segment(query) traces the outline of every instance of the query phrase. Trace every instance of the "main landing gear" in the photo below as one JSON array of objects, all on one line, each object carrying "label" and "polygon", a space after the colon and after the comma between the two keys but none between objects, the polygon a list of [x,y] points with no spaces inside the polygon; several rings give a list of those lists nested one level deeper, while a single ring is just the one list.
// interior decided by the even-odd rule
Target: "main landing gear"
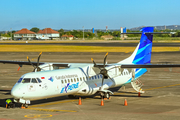
[{"label": "main landing gear", "polygon": [[28,108],[28,104],[22,104],[21,108]]},{"label": "main landing gear", "polygon": [[100,97],[104,99],[105,98],[106,99],[110,99],[110,93],[102,93],[101,92]]}]

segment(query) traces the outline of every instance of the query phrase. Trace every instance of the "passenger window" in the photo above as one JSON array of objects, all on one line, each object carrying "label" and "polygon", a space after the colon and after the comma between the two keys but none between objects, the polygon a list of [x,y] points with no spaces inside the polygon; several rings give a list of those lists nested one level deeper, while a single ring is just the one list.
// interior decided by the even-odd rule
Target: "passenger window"
[{"label": "passenger window", "polygon": [[42,81],[38,78],[36,78],[40,84]]},{"label": "passenger window", "polygon": [[63,80],[61,80],[62,84],[64,83]]},{"label": "passenger window", "polygon": [[22,83],[20,82],[24,79],[22,78],[20,78],[17,83]]},{"label": "passenger window", "polygon": [[80,81],[82,81],[82,78],[80,76]]},{"label": "passenger window", "polygon": [[66,83],[67,83],[66,79],[65,82]]},{"label": "passenger window", "polygon": [[30,78],[24,78],[22,81],[22,83],[30,83]]},{"label": "passenger window", "polygon": [[70,83],[70,80],[68,78],[68,83]]},{"label": "passenger window", "polygon": [[79,82],[79,78],[77,78],[78,83]]},{"label": "passenger window", "polygon": [[76,79],[74,77],[74,82],[76,82]]},{"label": "passenger window", "polygon": [[71,79],[71,82],[73,82],[73,79]]},{"label": "passenger window", "polygon": [[100,78],[98,74],[97,76],[98,80]]},{"label": "passenger window", "polygon": [[37,82],[35,78],[32,78],[31,81],[31,83],[37,83]]},{"label": "passenger window", "polygon": [[84,82],[85,81],[85,77],[83,77]]},{"label": "passenger window", "polygon": [[94,77],[92,75],[92,80],[94,80]]},{"label": "passenger window", "polygon": [[93,76],[95,77],[96,80],[97,78],[97,76]]}]

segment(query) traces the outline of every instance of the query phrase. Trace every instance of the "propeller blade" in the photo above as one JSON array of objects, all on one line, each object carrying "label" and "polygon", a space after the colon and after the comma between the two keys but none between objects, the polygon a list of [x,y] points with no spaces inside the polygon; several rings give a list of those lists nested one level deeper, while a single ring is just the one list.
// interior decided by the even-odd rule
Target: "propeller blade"
[{"label": "propeller blade", "polygon": [[38,57],[37,62],[37,68],[39,65],[39,60],[41,56],[42,52],[41,52]]},{"label": "propeller blade", "polygon": [[33,65],[35,64],[32,64],[28,56],[27,55],[27,59],[30,64],[35,68],[37,68]]},{"label": "propeller blade", "polygon": [[111,80],[113,82],[115,81],[107,74],[107,75]]},{"label": "propeller blade", "polygon": [[102,77],[102,82],[100,90],[102,90],[102,88],[104,80],[104,74]]},{"label": "propeller blade", "polygon": [[107,52],[104,58],[104,67],[105,69],[106,60],[108,53],[109,52]]},{"label": "propeller blade", "polygon": [[94,60],[93,59],[92,57],[91,60],[94,64],[94,67],[98,67],[101,71],[101,68],[97,65],[96,64]]}]

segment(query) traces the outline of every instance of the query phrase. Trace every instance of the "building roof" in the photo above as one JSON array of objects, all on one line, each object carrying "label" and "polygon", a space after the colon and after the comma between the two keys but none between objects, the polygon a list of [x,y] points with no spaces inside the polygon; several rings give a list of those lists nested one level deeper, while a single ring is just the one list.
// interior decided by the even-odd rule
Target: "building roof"
[{"label": "building roof", "polygon": [[73,35],[69,35],[69,36],[65,34],[65,35],[60,36],[63,37],[75,37]]},{"label": "building roof", "polygon": [[59,35],[59,32],[54,30],[50,28],[46,28],[43,30],[39,30],[37,34],[47,34],[58,33]]},{"label": "building roof", "polygon": [[38,33],[43,33],[43,31],[41,30],[39,30]]},{"label": "building roof", "polygon": [[106,39],[110,39],[115,38],[111,35],[103,35],[105,36],[101,36],[101,38]]},{"label": "building roof", "polygon": [[31,31],[26,28],[25,28],[21,29],[21,30],[14,33],[15,34],[36,34],[36,33]]},{"label": "building roof", "polygon": [[66,35],[62,35],[61,37],[68,37],[68,35],[64,34]]},{"label": "building roof", "polygon": [[73,35],[69,35],[69,37],[75,37]]}]

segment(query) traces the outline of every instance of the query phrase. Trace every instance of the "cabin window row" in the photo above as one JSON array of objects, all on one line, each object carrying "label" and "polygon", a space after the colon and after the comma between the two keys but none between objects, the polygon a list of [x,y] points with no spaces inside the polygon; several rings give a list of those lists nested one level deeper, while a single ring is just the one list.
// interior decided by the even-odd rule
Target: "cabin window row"
[{"label": "cabin window row", "polygon": [[[85,77],[81,78],[82,77],[78,78],[70,79],[61,80],[62,84],[65,83],[76,82],[77,81],[78,82],[84,80],[85,82],[86,78]],[[102,79],[102,75],[96,75],[98,76],[93,76],[88,79],[89,80]]]},{"label": "cabin window row", "polygon": [[78,82],[84,80],[85,82],[85,77],[81,78],[82,77],[78,78],[70,79],[65,80],[67,79],[63,80],[61,80],[62,84],[65,83],[76,82],[77,81]]}]

